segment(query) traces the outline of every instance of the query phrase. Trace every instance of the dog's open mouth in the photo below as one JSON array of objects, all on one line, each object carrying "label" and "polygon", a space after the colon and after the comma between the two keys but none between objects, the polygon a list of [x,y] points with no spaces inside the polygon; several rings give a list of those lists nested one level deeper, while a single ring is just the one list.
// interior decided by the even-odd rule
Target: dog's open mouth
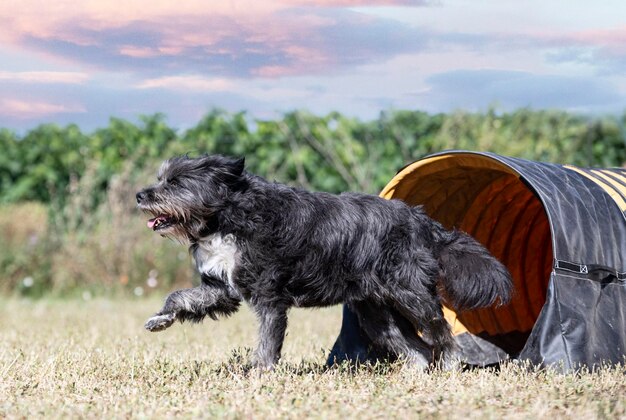
[{"label": "dog's open mouth", "polygon": [[172,226],[177,223],[176,219],[170,215],[161,214],[156,217],[149,219],[146,226],[154,231],[164,230]]}]

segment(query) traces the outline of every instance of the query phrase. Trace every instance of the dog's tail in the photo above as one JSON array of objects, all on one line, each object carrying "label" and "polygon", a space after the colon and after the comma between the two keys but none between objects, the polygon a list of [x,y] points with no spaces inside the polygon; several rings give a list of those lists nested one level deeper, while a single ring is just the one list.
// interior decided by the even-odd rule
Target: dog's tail
[{"label": "dog's tail", "polygon": [[510,273],[505,266],[489,253],[490,252],[472,237],[460,231],[451,231],[446,237],[439,259],[441,270],[441,283],[444,293],[444,297],[455,309],[466,310],[490,306],[496,303],[505,304],[510,301],[512,293],[512,281]]}]

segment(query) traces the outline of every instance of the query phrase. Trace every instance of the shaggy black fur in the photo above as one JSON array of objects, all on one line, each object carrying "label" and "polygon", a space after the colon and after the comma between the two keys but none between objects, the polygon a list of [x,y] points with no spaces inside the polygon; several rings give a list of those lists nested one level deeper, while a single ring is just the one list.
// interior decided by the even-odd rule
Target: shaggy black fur
[{"label": "shaggy black fur", "polygon": [[400,201],[353,193],[337,195],[306,191],[267,181],[244,170],[244,161],[218,156],[204,156],[199,158],[177,157],[164,162],[158,177],[159,182],[137,193],[138,207],[153,215],[148,226],[165,236],[188,242],[202,276],[200,287],[173,292],[167,299],[163,309],[147,322],[146,328],[154,331],[169,327],[176,319],[198,321],[207,316],[228,315],[237,310],[241,299],[245,300],[257,314],[260,324],[259,340],[254,362],[258,367],[271,368],[279,359],[287,323],[287,312],[290,307],[317,307],[345,303],[356,313],[362,328],[379,348],[405,358],[421,368],[451,355],[454,341],[442,311],[442,299],[458,309],[469,309],[508,302],[512,285],[509,272],[476,241],[462,232],[447,230],[426,215],[420,207],[411,207]]}]

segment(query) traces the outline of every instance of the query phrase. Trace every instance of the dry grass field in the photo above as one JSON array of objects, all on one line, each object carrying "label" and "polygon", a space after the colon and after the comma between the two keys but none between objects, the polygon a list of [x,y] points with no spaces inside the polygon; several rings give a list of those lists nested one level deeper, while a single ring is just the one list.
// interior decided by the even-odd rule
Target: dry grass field
[{"label": "dry grass field", "polygon": [[208,321],[199,326],[177,325],[163,333],[148,333],[142,329],[143,321],[159,307],[160,302],[152,299],[132,301],[0,300],[0,418],[195,418],[204,417],[249,418],[448,418],[626,418],[626,372],[623,367],[565,375],[547,371],[530,371],[514,365],[506,365],[498,372],[486,369],[463,372],[415,372],[399,363],[356,368],[324,368],[325,357],[337,334],[340,321],[340,308],[292,311],[282,363],[276,371],[262,375],[244,368],[249,348],[254,345],[256,325],[253,316],[246,310],[219,322]]}]

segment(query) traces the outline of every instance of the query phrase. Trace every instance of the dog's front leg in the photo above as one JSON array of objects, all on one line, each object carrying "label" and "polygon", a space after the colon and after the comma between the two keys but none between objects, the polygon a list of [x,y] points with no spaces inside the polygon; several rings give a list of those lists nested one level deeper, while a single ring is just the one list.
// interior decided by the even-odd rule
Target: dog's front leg
[{"label": "dog's front leg", "polygon": [[265,370],[271,370],[280,357],[287,326],[287,319],[286,308],[280,308],[269,306],[256,306],[255,309],[259,322],[259,332],[258,345],[254,355],[253,363],[255,367]]},{"label": "dog's front leg", "polygon": [[153,332],[165,330],[172,325],[177,318],[179,321],[189,320],[193,322],[198,322],[207,316],[216,319],[217,315],[228,315],[236,311],[239,307],[240,299],[225,285],[221,287],[208,285],[204,283],[197,287],[175,291],[168,296],[162,309],[158,312],[145,323],[145,328]]}]

